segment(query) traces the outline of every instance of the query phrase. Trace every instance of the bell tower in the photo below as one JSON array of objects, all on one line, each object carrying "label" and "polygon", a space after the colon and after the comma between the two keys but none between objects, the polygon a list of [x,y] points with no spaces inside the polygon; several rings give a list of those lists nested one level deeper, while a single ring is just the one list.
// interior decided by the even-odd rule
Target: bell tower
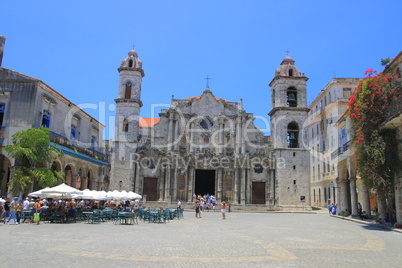
[{"label": "bell tower", "polygon": [[139,133],[138,129],[138,125],[140,113],[140,107],[142,107],[141,94],[141,89],[142,79],[144,76],[144,72],[142,68],[142,63],[138,58],[137,53],[132,49],[128,54],[127,58],[123,60],[119,68],[118,67],[119,74],[118,97],[115,101],[116,103],[115,136],[115,140],[121,142],[137,142]]},{"label": "bell tower", "polygon": [[142,67],[142,63],[138,58],[136,51],[132,50],[128,52],[128,57],[123,60],[118,70],[119,74],[118,95],[117,99],[115,99],[116,105],[114,148],[112,155],[111,179],[110,183],[111,189],[124,190],[130,191],[134,190],[134,178],[131,161],[136,150],[139,138],[139,131],[140,109],[142,107],[141,94],[141,89],[142,79],[145,75]]},{"label": "bell tower", "polygon": [[269,85],[271,88],[271,104],[272,108],[269,114],[271,121],[271,137],[278,166],[275,174],[277,183],[275,187],[276,195],[280,203],[277,205],[286,204],[290,204],[291,207],[310,206],[309,154],[309,150],[305,145],[303,128],[308,116],[309,110],[307,106],[307,88],[306,83],[308,79],[301,71],[296,68],[295,61],[287,55],[276,70],[275,75]]}]

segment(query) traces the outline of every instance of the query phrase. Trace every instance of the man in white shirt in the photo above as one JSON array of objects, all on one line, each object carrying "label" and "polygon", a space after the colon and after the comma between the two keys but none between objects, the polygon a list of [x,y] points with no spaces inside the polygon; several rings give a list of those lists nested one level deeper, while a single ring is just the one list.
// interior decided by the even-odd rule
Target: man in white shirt
[{"label": "man in white shirt", "polygon": [[24,200],[23,205],[23,210],[28,210],[29,208],[29,198],[28,197]]}]

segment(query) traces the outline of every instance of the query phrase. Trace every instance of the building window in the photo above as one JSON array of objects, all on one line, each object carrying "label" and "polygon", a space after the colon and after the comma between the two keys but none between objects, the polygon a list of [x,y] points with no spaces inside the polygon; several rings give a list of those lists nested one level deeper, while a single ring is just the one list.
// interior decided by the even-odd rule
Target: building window
[{"label": "building window", "polygon": [[3,126],[5,108],[5,104],[4,103],[0,103],[0,126]]},{"label": "building window", "polygon": [[125,99],[129,99],[131,98],[132,84],[131,82],[127,82],[125,86]]},{"label": "building window", "polygon": [[76,127],[75,125],[71,125],[70,139],[76,140],[75,139],[77,138],[77,134],[76,136],[77,132]]},{"label": "building window", "polygon": [[128,132],[129,128],[129,123],[126,117],[123,121],[123,127],[122,131],[124,132]]},{"label": "building window", "polygon": [[132,68],[133,66],[133,60],[130,59],[129,62],[129,66],[127,67]]},{"label": "building window", "polygon": [[295,123],[291,123],[288,125],[287,132],[287,136],[288,148],[297,148],[299,147],[298,144],[299,128],[297,124]]},{"label": "building window", "polygon": [[42,121],[41,126],[44,127],[48,128],[50,127],[50,123],[51,113],[47,110],[43,110],[42,119]]},{"label": "building window", "polygon": [[93,136],[91,138],[91,148],[94,149],[95,149],[96,145],[96,138],[97,137]]},{"label": "building window", "polygon": [[293,69],[289,69],[289,76],[293,76]]},{"label": "building window", "polygon": [[297,89],[293,87],[291,87],[287,89],[287,103],[288,107],[297,107]]},{"label": "building window", "polygon": [[352,90],[351,88],[343,88],[343,98],[350,98]]}]

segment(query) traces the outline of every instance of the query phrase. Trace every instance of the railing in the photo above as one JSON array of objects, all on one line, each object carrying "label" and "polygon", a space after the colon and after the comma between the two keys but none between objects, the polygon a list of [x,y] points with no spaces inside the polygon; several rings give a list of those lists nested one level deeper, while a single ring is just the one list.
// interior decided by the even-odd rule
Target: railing
[{"label": "railing", "polygon": [[390,105],[387,106],[384,111],[384,121],[386,122],[392,119],[401,114],[402,102],[402,98],[398,98],[398,99],[393,100]]},{"label": "railing", "polygon": [[333,152],[331,154],[331,159],[334,159],[340,155],[341,155],[349,149],[350,141],[347,142],[343,145],[337,149]]},{"label": "railing", "polygon": [[82,143],[74,140],[69,139],[66,137],[62,135],[52,131],[49,132],[50,141],[57,144],[88,156],[95,159],[105,162],[109,162],[109,157],[108,155],[98,151],[93,148],[89,147]]}]

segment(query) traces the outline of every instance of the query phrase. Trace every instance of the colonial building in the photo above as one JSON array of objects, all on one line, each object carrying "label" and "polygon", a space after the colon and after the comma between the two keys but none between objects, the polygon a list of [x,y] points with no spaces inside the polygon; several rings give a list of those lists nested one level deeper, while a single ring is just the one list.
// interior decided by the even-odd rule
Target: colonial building
[{"label": "colonial building", "polygon": [[[0,189],[2,195],[8,192],[8,183],[12,175],[13,169],[17,168],[15,160],[5,152],[4,147],[13,143],[11,137],[16,132],[30,128],[46,127],[50,129],[50,139],[53,145],[61,149],[65,154],[52,163],[49,168],[64,172],[66,183],[81,189],[103,189],[109,171],[109,161],[107,156],[100,147],[102,143],[104,125],[88,114],[41,80],[5,68],[0,66]],[[4,38],[0,38],[1,43],[0,48],[4,48]]]},{"label": "colonial building", "polygon": [[[394,99],[390,106],[385,109],[384,118],[385,119],[382,128],[385,129],[393,130],[395,136],[398,143],[398,147],[399,161],[402,162],[402,101],[399,97],[399,99]],[[398,175],[395,179],[395,203],[396,219],[398,222],[398,226],[401,227],[402,225],[402,174],[398,174]],[[387,74],[394,74],[396,77],[394,81],[402,86],[402,50],[386,67],[383,72]]]},{"label": "colonial building", "polygon": [[306,122],[309,145],[311,149],[310,166],[311,182],[311,193],[312,205],[320,207],[325,207],[332,203],[338,203],[342,209],[350,209],[348,198],[340,199],[339,193],[341,187],[346,189],[351,184],[355,187],[356,177],[356,169],[352,166],[351,157],[347,162],[344,154],[348,149],[349,140],[348,129],[344,128],[339,133],[337,122],[348,108],[349,98],[354,91],[359,82],[359,78],[333,78],[324,88],[309,106],[310,109],[308,121]]},{"label": "colonial building", "polygon": [[308,113],[306,102],[306,85],[307,77],[297,69],[291,57],[286,57],[275,72],[275,76],[270,84],[272,97],[271,124],[272,137],[264,135],[254,124],[252,114],[245,111],[241,102],[235,102],[216,97],[208,87],[199,96],[182,99],[172,98],[170,106],[160,111],[159,118],[140,118],[142,82],[144,75],[142,63],[133,49],[122,62],[119,71],[118,97],[116,101],[115,140],[112,158],[111,189],[131,190],[143,195],[147,202],[170,202],[178,200],[191,203],[195,194],[212,194],[220,201],[229,201],[233,204],[243,208],[253,204],[272,209],[310,209],[309,158],[309,151],[304,147],[302,129]]}]

